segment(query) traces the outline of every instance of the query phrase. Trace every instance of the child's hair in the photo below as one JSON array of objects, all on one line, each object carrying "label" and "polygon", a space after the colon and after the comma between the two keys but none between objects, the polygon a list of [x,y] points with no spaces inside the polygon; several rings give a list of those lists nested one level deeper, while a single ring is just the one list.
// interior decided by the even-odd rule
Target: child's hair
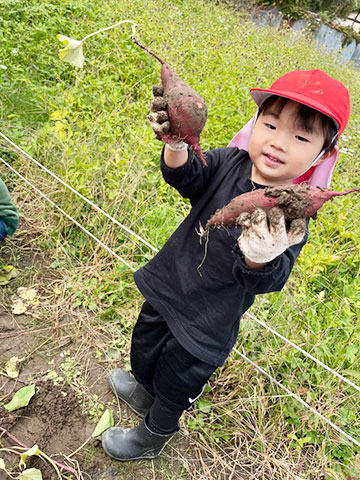
[{"label": "child's hair", "polygon": [[[336,143],[338,130],[333,119],[319,111],[298,102],[294,102],[298,104],[298,108],[296,122],[297,126],[307,132],[312,133],[314,124],[319,119],[324,135],[324,142],[323,149],[325,154],[332,151]],[[275,95],[271,95],[263,102],[259,108],[258,115],[267,113],[271,108],[274,109],[276,114],[280,114],[288,102],[293,100],[288,99],[288,98]]]}]

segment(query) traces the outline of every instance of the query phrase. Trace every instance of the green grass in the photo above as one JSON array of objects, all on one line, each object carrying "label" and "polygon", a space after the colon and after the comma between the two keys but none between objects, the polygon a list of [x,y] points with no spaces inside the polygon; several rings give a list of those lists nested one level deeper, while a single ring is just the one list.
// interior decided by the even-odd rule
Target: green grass
[{"label": "green grass", "polygon": [[[86,62],[82,71],[58,60],[56,33],[79,39],[91,32],[124,19],[132,19],[143,26],[138,35],[145,44],[169,62],[183,79],[201,93],[209,107],[209,116],[201,141],[203,149],[224,146],[256,110],[248,92],[252,86],[265,87],[288,70],[320,68],[344,82],[352,97],[352,116],[340,147],[352,148],[353,154],[342,151],[332,187],[339,190],[360,185],[359,151],[360,89],[359,71],[317,51],[309,38],[299,37],[285,30],[260,29],[252,25],[246,14],[240,14],[214,2],[171,0],[145,0],[96,2],[88,0],[55,0],[49,3],[30,0],[8,0],[0,9],[0,58],[7,70],[0,69],[0,130],[79,191],[159,249],[187,213],[190,206],[162,181],[158,167],[161,145],[154,138],[146,119],[153,84],[159,83],[160,65],[132,43],[128,26],[102,34],[87,41],[84,47]],[[287,471],[297,472],[299,477],[340,479],[356,475],[356,448],[262,376],[234,352],[204,398],[186,418],[193,437],[199,438],[204,455],[211,459],[210,472],[221,471],[227,461],[240,474],[247,461],[263,465],[263,472],[256,471],[257,478],[286,478]],[[358,196],[340,198],[327,205],[312,224],[309,241],[298,260],[290,280],[282,292],[260,297],[250,312],[359,385],[360,237]],[[69,290],[75,289],[74,302],[95,312],[98,324],[112,329],[116,319],[119,337],[129,337],[141,298],[133,283],[131,274],[66,219],[56,213],[55,227],[46,240],[57,249],[57,269],[66,264],[65,256],[93,265],[92,275],[70,270]],[[359,395],[352,389],[245,317],[243,321],[237,348],[351,435],[360,439]],[[151,251],[93,211],[79,199],[1,142],[1,156],[14,165],[64,209],[134,266],[143,265],[152,255]],[[0,173],[10,186],[20,182],[1,165]],[[55,213],[48,207],[49,219]]]}]

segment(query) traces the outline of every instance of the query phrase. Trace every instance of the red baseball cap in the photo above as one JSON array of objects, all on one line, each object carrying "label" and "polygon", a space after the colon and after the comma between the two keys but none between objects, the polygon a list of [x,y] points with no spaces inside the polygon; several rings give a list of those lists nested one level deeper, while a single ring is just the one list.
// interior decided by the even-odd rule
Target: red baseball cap
[{"label": "red baseball cap", "polygon": [[335,122],[337,126],[339,135],[343,132],[348,122],[351,110],[349,93],[345,86],[339,81],[331,77],[321,70],[313,69],[315,70],[297,70],[287,73],[279,78],[271,85],[270,89],[260,89],[254,88],[250,90],[250,94],[259,107],[267,97],[273,95],[281,96],[308,106],[332,118]]}]

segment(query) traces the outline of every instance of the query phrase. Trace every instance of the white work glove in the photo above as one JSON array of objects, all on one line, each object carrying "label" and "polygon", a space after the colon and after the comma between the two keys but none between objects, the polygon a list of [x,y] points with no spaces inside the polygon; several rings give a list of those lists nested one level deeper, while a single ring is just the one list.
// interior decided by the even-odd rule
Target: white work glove
[{"label": "white work glove", "polygon": [[292,221],[288,233],[283,212],[280,208],[274,207],[269,212],[267,217],[266,212],[260,208],[256,208],[252,214],[247,213],[243,213],[236,219],[242,228],[242,233],[238,240],[238,244],[240,249],[246,258],[255,263],[263,264],[269,262],[281,254],[290,247],[301,242],[305,236],[306,230],[306,223],[304,219],[296,219]]},{"label": "white work glove", "polygon": [[167,103],[163,96],[163,88],[159,85],[155,85],[153,88],[154,99],[150,105],[150,109],[151,113],[147,117],[150,122],[150,125],[154,132],[157,139],[167,144],[170,149],[174,151],[179,151],[187,149],[187,144],[173,137],[169,132],[171,128],[167,111]]}]

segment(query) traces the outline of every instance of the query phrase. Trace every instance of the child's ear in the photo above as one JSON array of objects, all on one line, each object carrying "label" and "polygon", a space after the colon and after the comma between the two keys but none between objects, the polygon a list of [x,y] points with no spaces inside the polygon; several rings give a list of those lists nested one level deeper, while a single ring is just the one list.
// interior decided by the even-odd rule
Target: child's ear
[{"label": "child's ear", "polygon": [[327,160],[328,158],[334,154],[335,154],[339,151],[339,147],[337,143],[334,148],[335,149],[333,149],[325,154],[317,161],[315,165],[317,166],[321,164]]}]

